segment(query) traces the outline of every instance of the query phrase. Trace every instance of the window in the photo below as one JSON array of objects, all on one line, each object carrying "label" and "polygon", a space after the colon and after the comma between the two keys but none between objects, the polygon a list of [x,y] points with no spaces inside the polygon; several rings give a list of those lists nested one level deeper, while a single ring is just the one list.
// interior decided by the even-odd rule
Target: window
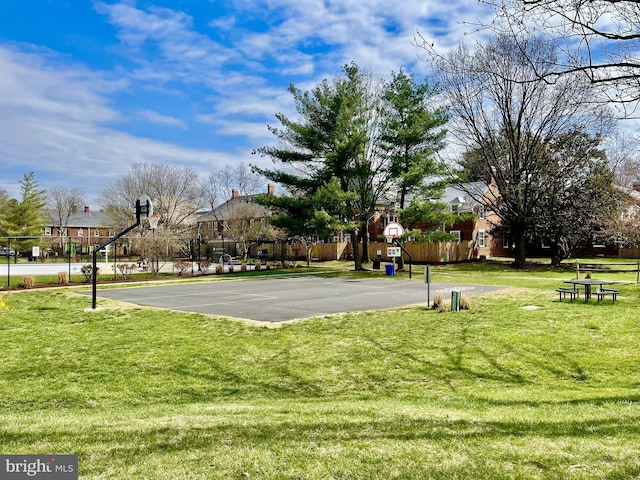
[{"label": "window", "polygon": [[83,230],[82,228],[78,228],[77,232],[77,236],[83,236]]},{"label": "window", "polygon": [[485,217],[485,206],[481,204],[478,204],[477,211],[478,216],[480,219],[484,219]]},{"label": "window", "polygon": [[460,242],[462,239],[461,231],[457,230],[453,230],[449,232],[450,234],[455,236],[457,237],[455,241]]},{"label": "window", "polygon": [[52,234],[52,227],[45,227],[44,232],[45,235],[47,236],[51,236]]},{"label": "window", "polygon": [[503,234],[502,239],[502,247],[505,249],[509,249],[510,247],[510,241],[509,237],[505,234]]},{"label": "window", "polygon": [[479,230],[477,233],[477,241],[478,247],[486,247],[486,235],[485,230]]},{"label": "window", "polygon": [[456,214],[455,215],[459,214],[459,209],[460,205],[456,203],[457,204],[451,204],[451,210],[452,214]]},{"label": "window", "polygon": [[95,237],[99,237],[100,236],[100,232],[99,229],[94,229],[94,235]]},{"label": "window", "polygon": [[68,230],[67,228],[63,228],[63,236],[68,236],[69,234],[68,235]]}]

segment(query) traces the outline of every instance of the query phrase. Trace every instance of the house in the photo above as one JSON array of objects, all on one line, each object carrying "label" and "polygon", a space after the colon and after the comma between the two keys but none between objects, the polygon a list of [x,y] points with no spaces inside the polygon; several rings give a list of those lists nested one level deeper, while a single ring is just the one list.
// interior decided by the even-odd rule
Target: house
[{"label": "house", "polygon": [[[267,228],[270,211],[267,207],[257,204],[254,200],[258,195],[240,195],[239,189],[233,189],[231,198],[212,210],[198,213],[197,221],[201,228],[201,235],[206,238],[216,239],[244,237],[252,233],[259,232]],[[267,187],[267,195],[275,195],[275,186],[270,183]]]},{"label": "house", "polygon": [[[461,184],[447,186],[442,197],[436,201],[448,205],[451,213],[463,215],[472,214],[473,218],[466,218],[446,227],[445,231],[455,236],[457,242],[473,242],[471,258],[507,255],[509,254],[508,238],[505,242],[501,235],[495,232],[495,226],[499,224],[499,218],[492,209],[499,194],[495,184],[483,182],[470,182]],[[378,239],[386,225],[393,222],[398,222],[398,215],[381,209],[374,217],[374,221],[369,228],[370,239]],[[433,225],[423,225],[424,230]]]},{"label": "house", "polygon": [[492,182],[470,182],[457,185],[450,185],[446,187],[443,197],[440,201],[449,205],[452,213],[457,214],[472,214],[473,218],[460,221],[445,229],[449,233],[455,235],[458,241],[473,241],[476,258],[494,256],[508,255],[509,251],[508,239],[497,233],[494,229],[501,221],[492,208],[499,195],[496,185]]},{"label": "house", "polygon": [[103,211],[93,212],[89,206],[84,206],[83,210],[79,212],[75,206],[64,227],[55,226],[51,224],[45,227],[43,241],[50,246],[44,250],[49,254],[57,256],[76,255],[84,255],[92,253],[95,246],[100,244],[115,236],[115,228],[108,226],[109,222]]}]

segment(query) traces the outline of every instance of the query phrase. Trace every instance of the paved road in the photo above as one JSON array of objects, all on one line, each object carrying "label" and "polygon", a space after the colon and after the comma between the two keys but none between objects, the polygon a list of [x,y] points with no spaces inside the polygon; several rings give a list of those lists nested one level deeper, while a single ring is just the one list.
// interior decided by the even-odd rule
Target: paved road
[{"label": "paved road", "polygon": [[[276,278],[247,279],[211,282],[98,290],[97,296],[148,306],[248,319],[267,322],[277,322],[314,317],[345,312],[373,310],[427,303],[427,284],[386,278],[368,279],[355,279],[314,275],[290,275]],[[445,298],[450,298],[452,289],[461,290],[464,294],[473,295],[497,290],[501,287],[437,283],[432,283],[430,287],[431,298],[436,293],[443,293]]]}]

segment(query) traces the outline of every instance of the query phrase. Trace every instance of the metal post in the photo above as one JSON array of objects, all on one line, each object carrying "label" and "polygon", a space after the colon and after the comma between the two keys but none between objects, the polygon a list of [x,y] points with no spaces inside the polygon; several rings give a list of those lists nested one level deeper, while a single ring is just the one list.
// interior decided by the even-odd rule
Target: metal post
[{"label": "metal post", "polygon": [[431,268],[428,264],[425,268],[425,282],[427,285],[427,308],[429,308],[430,302],[430,285],[432,280],[431,279]]},{"label": "metal post", "polygon": [[[8,237],[7,239],[8,243],[6,255],[7,273],[7,286],[9,290],[11,289],[10,280],[10,258],[11,244],[10,241],[12,240]],[[16,251],[16,255],[17,257],[17,253]]]}]

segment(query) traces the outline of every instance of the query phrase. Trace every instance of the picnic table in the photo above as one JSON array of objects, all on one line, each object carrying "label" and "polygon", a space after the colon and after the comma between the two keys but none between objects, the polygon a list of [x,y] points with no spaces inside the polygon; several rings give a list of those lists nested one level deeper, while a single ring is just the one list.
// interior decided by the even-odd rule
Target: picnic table
[{"label": "picnic table", "polygon": [[597,286],[596,293],[599,302],[605,295],[612,295],[613,303],[619,291],[605,288],[603,288],[603,285],[609,285],[619,283],[615,281],[598,279],[573,279],[571,280],[565,280],[564,283],[569,283],[574,285],[574,290],[579,285],[584,286],[584,298],[586,303],[591,298],[592,294],[592,286]]}]

